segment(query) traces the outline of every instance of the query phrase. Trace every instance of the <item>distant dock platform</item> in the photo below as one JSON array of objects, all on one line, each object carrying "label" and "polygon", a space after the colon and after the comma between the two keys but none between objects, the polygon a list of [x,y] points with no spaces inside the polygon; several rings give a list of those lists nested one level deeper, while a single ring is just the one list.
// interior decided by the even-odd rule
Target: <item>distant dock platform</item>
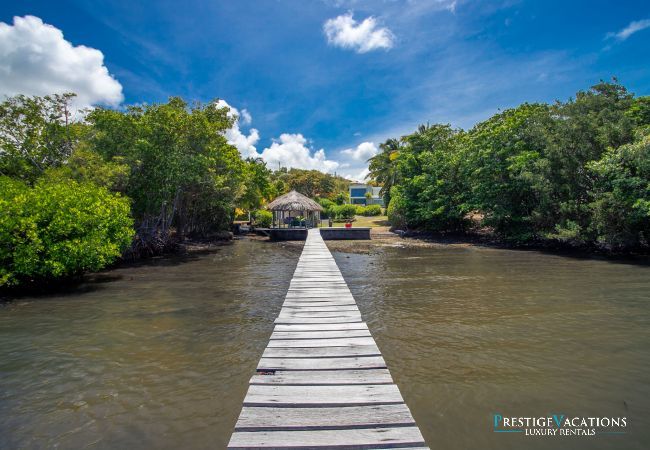
[{"label": "distant dock platform", "polygon": [[[354,227],[350,228],[340,227],[324,227],[319,229],[321,238],[325,240],[370,240],[370,227]],[[264,234],[269,236],[271,240],[276,241],[299,240],[306,240],[308,236],[308,229],[304,228],[270,228],[264,229]]]},{"label": "distant dock platform", "polygon": [[335,261],[320,235],[325,229],[306,229],[307,239],[273,332],[250,383],[243,407],[228,445],[228,449],[332,449],[336,450],[401,448],[418,449],[428,448],[411,414],[391,376],[384,360]]}]

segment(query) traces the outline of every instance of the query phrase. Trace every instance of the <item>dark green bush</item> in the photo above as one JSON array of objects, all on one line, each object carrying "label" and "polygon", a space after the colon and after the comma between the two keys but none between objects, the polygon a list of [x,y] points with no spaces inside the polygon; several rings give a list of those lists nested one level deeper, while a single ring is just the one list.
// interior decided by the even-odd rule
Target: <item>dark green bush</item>
[{"label": "dark green bush", "polygon": [[361,215],[366,216],[377,216],[381,215],[382,211],[381,206],[376,204],[372,204],[365,207]]},{"label": "dark green bush", "polygon": [[349,204],[342,205],[334,206],[332,210],[337,220],[346,220],[353,219],[356,213],[356,206]]}]

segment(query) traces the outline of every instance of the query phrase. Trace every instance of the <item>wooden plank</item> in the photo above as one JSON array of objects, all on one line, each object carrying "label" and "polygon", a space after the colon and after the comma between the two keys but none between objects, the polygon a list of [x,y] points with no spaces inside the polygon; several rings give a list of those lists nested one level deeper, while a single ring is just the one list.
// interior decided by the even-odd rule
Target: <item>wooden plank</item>
[{"label": "wooden plank", "polygon": [[393,384],[381,384],[377,385],[364,385],[310,386],[272,385],[251,385],[244,401],[244,406],[276,406],[285,405],[295,407],[316,407],[354,405],[359,406],[373,404],[403,404],[403,400],[397,387]]},{"label": "wooden plank", "polygon": [[354,370],[365,369],[386,368],[385,362],[381,356],[365,356],[361,357],[337,358],[261,358],[258,364],[257,371],[289,370]]},{"label": "wooden plank", "polygon": [[335,305],[341,304],[356,305],[352,296],[345,296],[327,295],[325,296],[306,296],[286,297],[283,305],[301,304],[310,303],[317,303],[321,304],[326,303],[331,303]]},{"label": "wooden plank", "polygon": [[369,330],[331,330],[329,331],[292,331],[288,332],[278,331],[273,332],[270,338],[271,340],[278,339],[290,340],[303,339],[320,339],[339,338],[362,337],[371,337]]},{"label": "wooden plank", "polygon": [[286,318],[277,318],[275,321],[276,324],[319,324],[348,323],[352,323],[361,322],[361,318],[347,318],[343,317],[335,318]]},{"label": "wooden plank", "polygon": [[400,427],[336,430],[282,431],[264,431],[252,432],[242,431],[234,432],[227,448],[236,449],[250,449],[291,448],[295,450],[316,449],[332,449],[345,450],[374,448],[381,449],[401,447],[422,446],[426,445],[417,427]]},{"label": "wooden plank", "polygon": [[283,318],[297,318],[301,317],[308,318],[320,318],[343,317],[349,317],[360,318],[360,311],[330,311],[314,312],[297,310],[289,309],[282,309],[278,317]]},{"label": "wooden plank", "polygon": [[269,341],[268,348],[283,348],[300,347],[304,348],[315,347],[341,347],[348,346],[371,345],[375,344],[373,337],[347,337],[345,338],[311,339],[274,339]]},{"label": "wooden plank", "polygon": [[365,369],[363,370],[337,370],[333,371],[329,370],[317,371],[278,371],[273,374],[265,374],[267,375],[256,374],[251,377],[250,384],[309,385],[345,385],[368,384],[392,384],[393,382],[391,375],[387,369]]},{"label": "wooden plank", "polygon": [[358,322],[356,323],[330,324],[286,324],[288,325],[281,324],[275,325],[274,331],[322,331],[345,330],[369,330],[366,324],[362,322]]},{"label": "wooden plank", "polygon": [[346,312],[350,311],[359,313],[359,309],[354,305],[348,305],[326,306],[312,306],[290,305],[283,305],[283,311],[294,312],[307,312],[311,313],[316,312],[316,313],[323,312],[339,312],[343,311]]},{"label": "wooden plank", "polygon": [[415,422],[406,404],[393,404],[389,405],[351,406],[340,407],[300,408],[244,407],[235,427],[236,431],[291,430],[342,429],[369,428],[375,426],[413,426]]},{"label": "wooden plank", "polygon": [[347,357],[370,356],[382,356],[376,345],[368,345],[366,346],[332,347],[304,348],[266,348],[262,356],[264,358],[311,358],[334,357]]},{"label": "wooden plank", "polygon": [[336,296],[343,295],[347,297],[353,298],[351,292],[347,289],[330,289],[318,288],[316,287],[312,289],[303,288],[297,289],[291,289],[290,287],[285,298],[297,297],[301,298],[306,297],[319,297]]},{"label": "wooden plank", "polygon": [[282,306],[285,307],[301,307],[344,306],[353,306],[358,308],[354,300],[350,299],[322,299],[318,298],[314,299],[295,299],[286,299],[285,300]]}]

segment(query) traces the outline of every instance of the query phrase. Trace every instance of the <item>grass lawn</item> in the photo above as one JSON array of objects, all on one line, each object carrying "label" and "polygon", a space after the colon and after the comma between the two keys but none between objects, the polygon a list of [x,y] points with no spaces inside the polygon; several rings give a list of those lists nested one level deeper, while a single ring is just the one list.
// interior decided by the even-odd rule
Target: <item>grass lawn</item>
[{"label": "grass lawn", "polygon": [[[354,219],[352,227],[369,227],[373,228],[384,227],[389,227],[390,225],[388,221],[387,216],[377,216],[369,217],[359,216],[355,216],[355,221]],[[334,227],[344,227],[346,222],[339,222],[335,221],[333,224]]]}]

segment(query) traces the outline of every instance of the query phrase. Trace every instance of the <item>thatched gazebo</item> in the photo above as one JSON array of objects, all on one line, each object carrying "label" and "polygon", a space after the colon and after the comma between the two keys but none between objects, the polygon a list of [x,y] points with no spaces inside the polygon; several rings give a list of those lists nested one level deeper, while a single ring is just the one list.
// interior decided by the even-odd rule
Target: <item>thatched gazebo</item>
[{"label": "thatched gazebo", "polygon": [[273,212],[273,227],[282,228],[283,224],[286,227],[306,227],[308,228],[316,226],[320,223],[320,212],[324,210],[318,203],[302,194],[293,190],[290,192],[278,197],[268,204],[265,208]]}]

